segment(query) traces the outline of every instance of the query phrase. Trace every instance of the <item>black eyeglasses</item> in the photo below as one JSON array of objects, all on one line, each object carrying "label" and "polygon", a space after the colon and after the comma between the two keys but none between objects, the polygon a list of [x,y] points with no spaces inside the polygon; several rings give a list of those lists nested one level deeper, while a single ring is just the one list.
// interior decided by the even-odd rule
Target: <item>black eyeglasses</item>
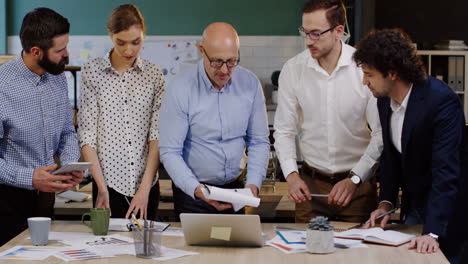
[{"label": "black eyeglasses", "polygon": [[306,32],[304,28],[302,26],[298,28],[298,30],[301,36],[305,38],[308,37],[312,40],[319,40],[321,36],[322,35],[332,30],[338,26],[334,26],[330,28],[319,33],[311,32]]},{"label": "black eyeglasses", "polygon": [[[228,68],[232,68],[235,67],[239,64],[240,60],[241,59],[239,59],[235,60],[231,59],[225,61],[220,59],[214,60],[211,59],[207,53],[203,46],[201,46],[206,56],[210,62],[210,66],[214,68],[221,68],[225,63]],[[239,51],[238,56],[240,58],[240,53]]]}]

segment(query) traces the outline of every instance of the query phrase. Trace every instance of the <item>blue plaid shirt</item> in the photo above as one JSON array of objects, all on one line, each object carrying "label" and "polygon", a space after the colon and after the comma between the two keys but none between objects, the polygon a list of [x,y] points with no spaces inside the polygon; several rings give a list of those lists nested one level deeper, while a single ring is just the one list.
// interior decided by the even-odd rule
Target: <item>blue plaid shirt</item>
[{"label": "blue plaid shirt", "polygon": [[26,189],[32,189],[32,179],[34,168],[48,166],[54,164],[54,155],[58,156],[62,165],[77,161],[80,155],[76,133],[72,121],[72,112],[68,98],[67,83],[64,73],[56,76],[47,73],[40,76],[29,70],[24,63],[20,55],[18,58],[0,66],[0,184],[8,185]]}]

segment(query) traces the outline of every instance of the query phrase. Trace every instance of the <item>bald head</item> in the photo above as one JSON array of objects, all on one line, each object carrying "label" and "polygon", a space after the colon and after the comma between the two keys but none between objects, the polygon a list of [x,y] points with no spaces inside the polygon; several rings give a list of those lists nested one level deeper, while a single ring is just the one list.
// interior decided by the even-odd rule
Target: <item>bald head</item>
[{"label": "bald head", "polygon": [[[198,48],[203,56],[204,67],[208,77],[215,88],[221,90],[230,79],[235,70],[235,66],[228,67],[227,62],[239,61],[239,38],[235,29],[230,24],[219,22],[210,24],[203,32],[201,46]],[[219,67],[211,65],[211,62],[223,63]]]},{"label": "bald head", "polygon": [[207,26],[203,32],[201,45],[209,49],[214,48],[216,49],[224,47],[227,48],[235,48],[238,50],[240,45],[238,35],[236,30],[230,24],[222,22],[216,22]]}]

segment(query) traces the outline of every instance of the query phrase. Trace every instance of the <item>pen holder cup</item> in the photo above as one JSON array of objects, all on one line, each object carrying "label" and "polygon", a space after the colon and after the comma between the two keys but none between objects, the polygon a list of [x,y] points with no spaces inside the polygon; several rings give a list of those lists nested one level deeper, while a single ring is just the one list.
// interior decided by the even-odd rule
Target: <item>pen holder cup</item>
[{"label": "pen holder cup", "polygon": [[146,258],[150,258],[161,257],[161,247],[162,233],[160,229],[154,228],[139,228],[135,226],[132,230],[134,238],[135,249],[135,253],[137,257]]}]

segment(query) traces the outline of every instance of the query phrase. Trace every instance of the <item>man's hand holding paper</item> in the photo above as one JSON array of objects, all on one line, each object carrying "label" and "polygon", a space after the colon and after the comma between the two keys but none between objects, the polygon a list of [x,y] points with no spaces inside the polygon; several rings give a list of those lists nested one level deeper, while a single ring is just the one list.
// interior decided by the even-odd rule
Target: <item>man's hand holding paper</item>
[{"label": "man's hand holding paper", "polygon": [[235,189],[225,189],[206,185],[206,188],[201,188],[204,197],[214,202],[218,201],[223,202],[222,204],[228,203],[230,206],[232,203],[232,208],[237,211],[246,206],[258,207],[260,203],[260,199],[254,196],[252,192],[251,188]]}]

